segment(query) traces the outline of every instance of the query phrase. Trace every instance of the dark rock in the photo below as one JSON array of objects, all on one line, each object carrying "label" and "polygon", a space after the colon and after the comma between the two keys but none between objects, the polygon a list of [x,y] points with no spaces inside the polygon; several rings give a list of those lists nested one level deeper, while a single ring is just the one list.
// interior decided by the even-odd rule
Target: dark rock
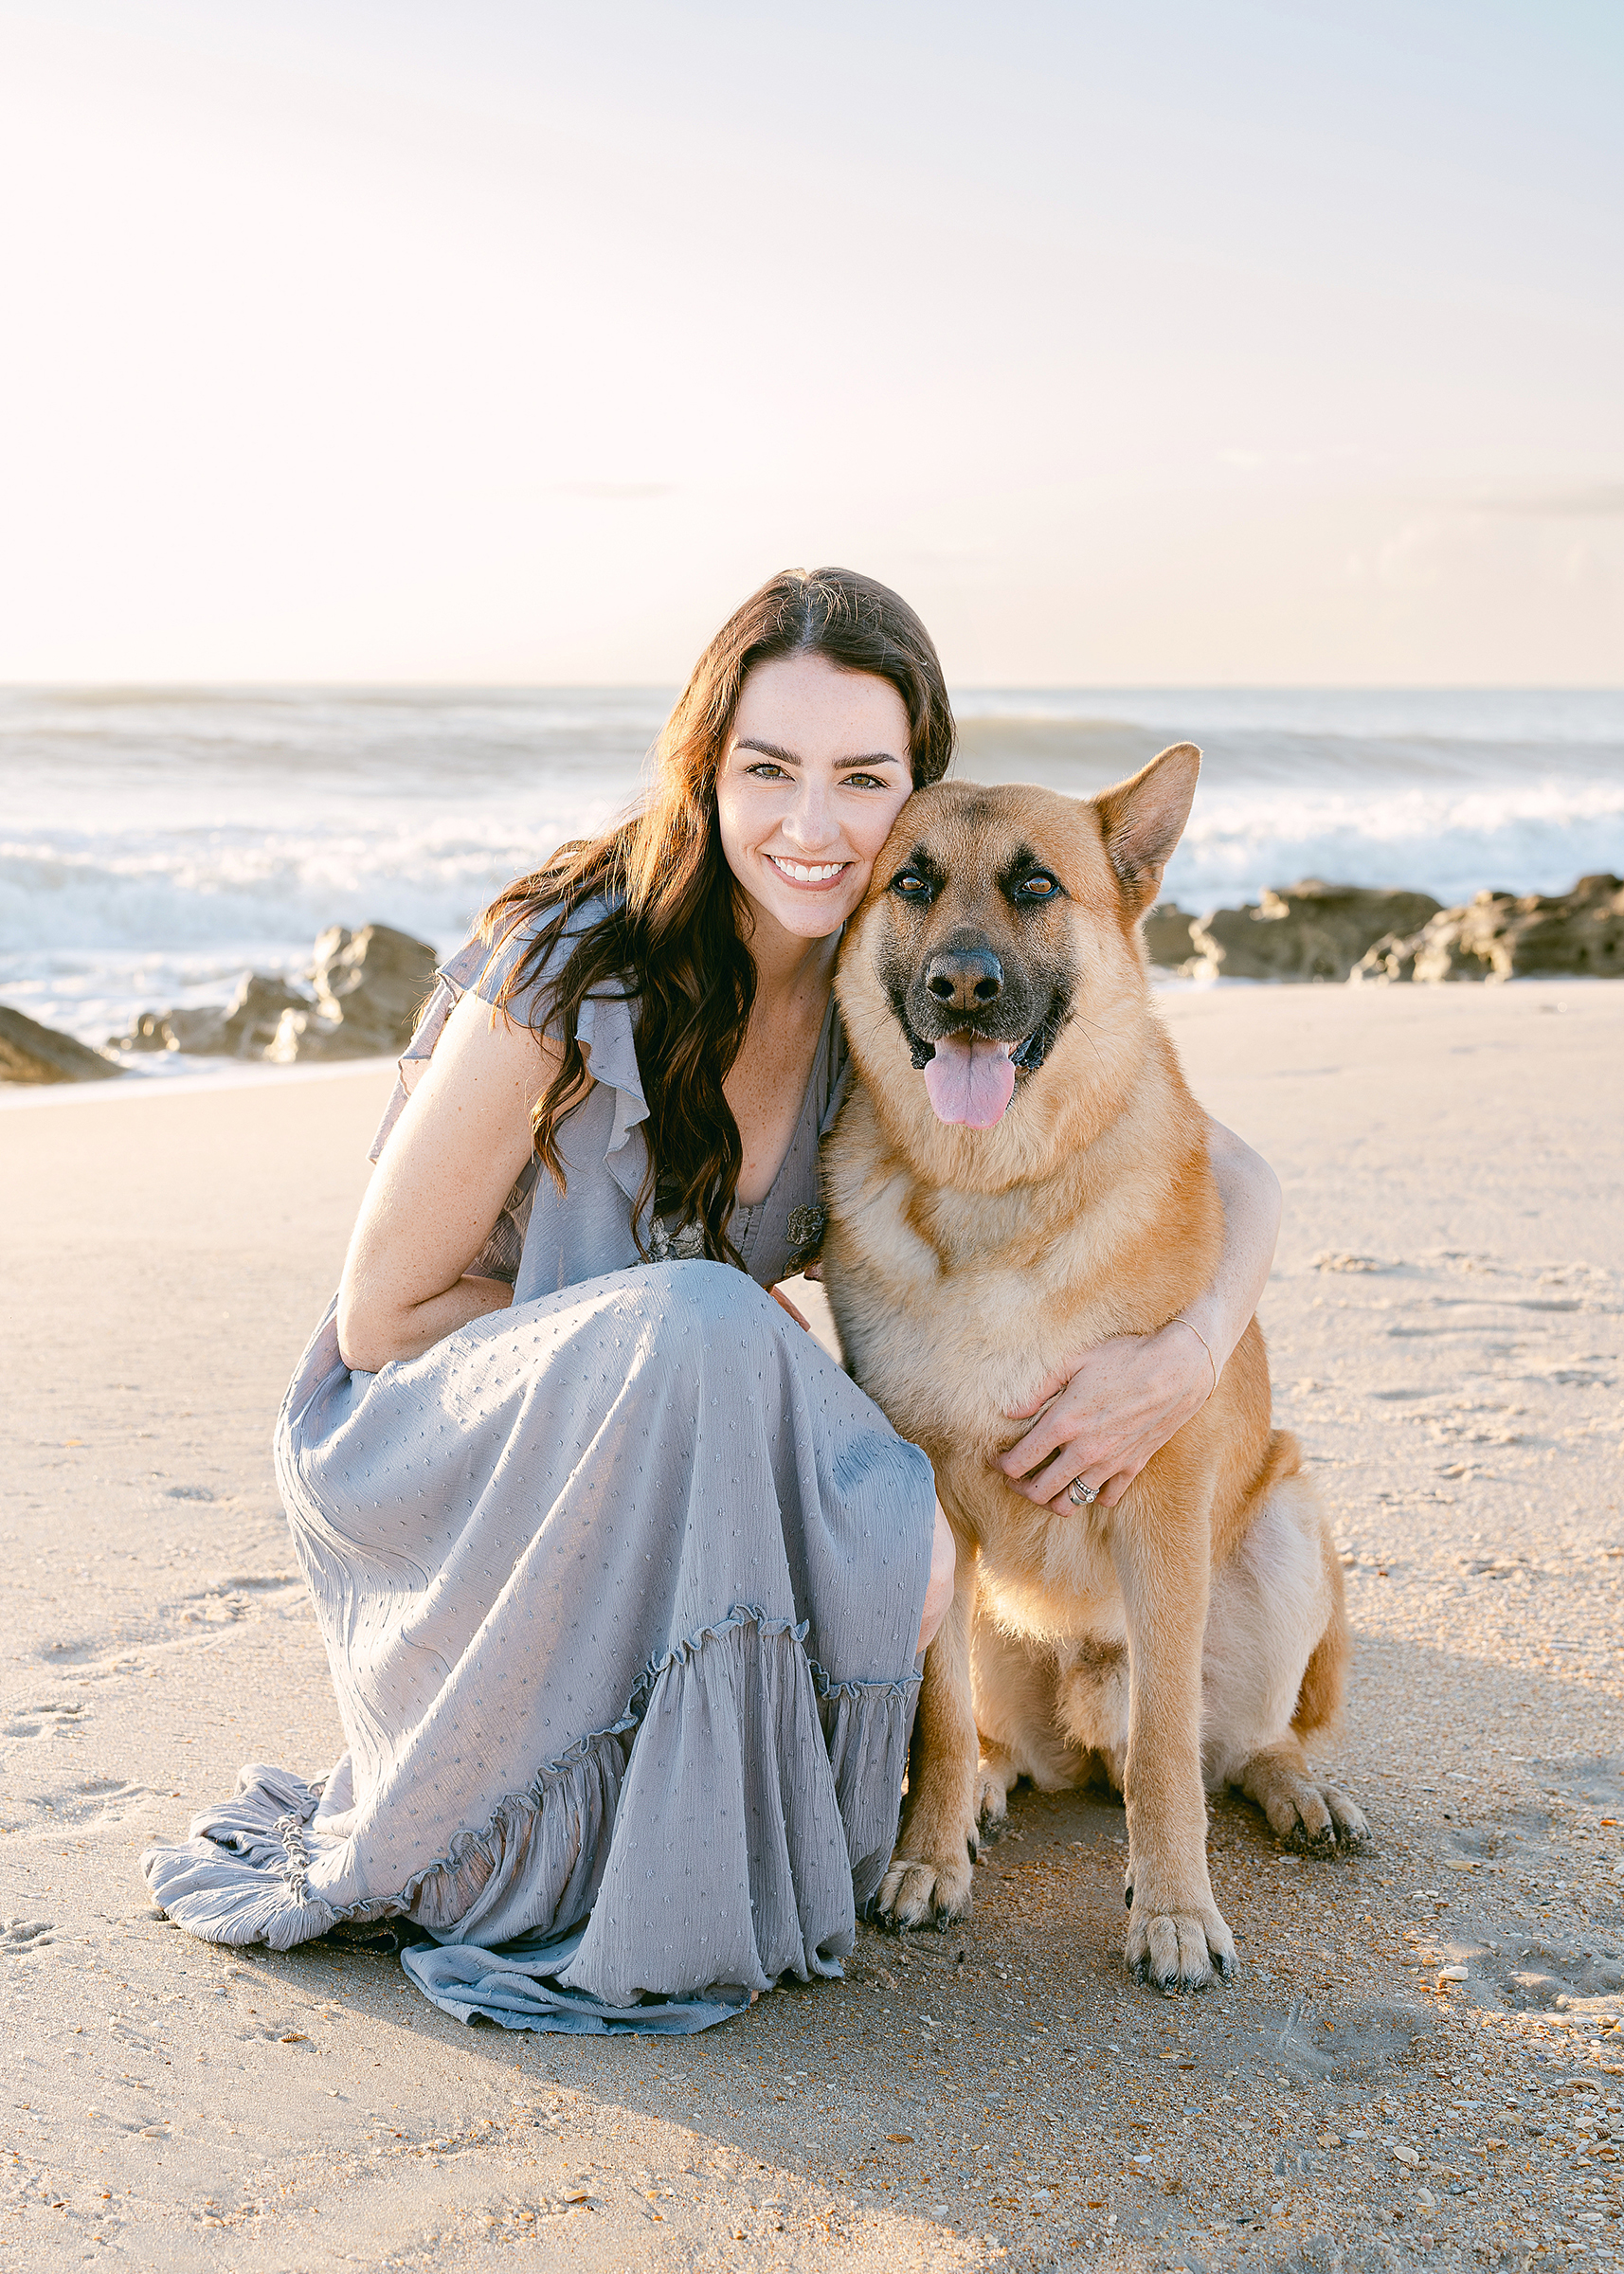
[{"label": "dark rock", "polygon": [[1410,981],[1425,984],[1542,976],[1624,977],[1624,880],[1609,874],[1582,877],[1569,894],[1550,896],[1485,892],[1462,907],[1440,911],[1416,930],[1396,930],[1372,945],[1352,974],[1357,982],[1380,984]]},{"label": "dark rock", "polygon": [[331,927],[316,940],[312,973],[319,1009],[328,1019],[370,1031],[384,1048],[404,1048],[409,1041],[419,1014],[435,984],[438,959],[432,947],[387,926],[369,925],[352,934],[341,927]]},{"label": "dark rock", "polygon": [[159,1052],[171,1047],[167,1025],[167,1014],[154,1011],[145,1011],[138,1015],[128,1034],[109,1036],[107,1046],[110,1050],[151,1052]]},{"label": "dark rock", "polygon": [[388,1054],[389,1046],[375,1039],[367,1028],[323,1018],[308,1007],[284,1011],[264,1057],[273,1063],[289,1064],[300,1061],[367,1057]]},{"label": "dark rock", "polygon": [[1418,930],[1441,907],[1428,894],[1391,888],[1375,889],[1327,884],[1311,877],[1278,892],[1264,891],[1258,904],[1222,910],[1191,927],[1196,951],[1222,976],[1281,981],[1343,982],[1374,943],[1393,934]]},{"label": "dark rock", "polygon": [[233,1055],[262,1056],[276,1037],[283,1012],[291,1008],[308,1009],[310,998],[280,977],[252,973],[244,977],[225,1011],[225,1027]]},{"label": "dark rock", "polygon": [[409,1041],[418,1015],[434,986],[437,960],[433,948],[387,926],[370,925],[355,932],[334,926],[317,937],[311,975],[316,994],[316,1006],[285,1008],[266,1055],[275,1061],[397,1054]]},{"label": "dark rock", "polygon": [[1145,920],[1142,929],[1147,953],[1152,964],[1164,967],[1182,966],[1196,954],[1192,939],[1194,917],[1172,903],[1159,903]]},{"label": "dark rock", "polygon": [[163,1025],[166,1048],[189,1055],[232,1056],[232,1045],[226,1027],[226,1015],[223,1005],[179,1005],[165,1014]]},{"label": "dark rock", "polygon": [[11,1006],[0,1005],[0,1081],[36,1085],[99,1080],[117,1076],[122,1070],[99,1053],[69,1036],[45,1026]]},{"label": "dark rock", "polygon": [[129,1035],[113,1038],[113,1046],[127,1051],[171,1050],[191,1055],[269,1058],[274,1062],[393,1055],[404,1049],[435,982],[437,959],[433,948],[387,926],[370,925],[354,932],[332,926],[316,939],[311,973],[316,998],[278,977],[256,973],[245,976],[228,1003],[142,1013]]},{"label": "dark rock", "polygon": [[224,1005],[178,1006],[167,1012],[142,1012],[128,1035],[110,1038],[110,1046],[128,1051],[172,1051],[184,1054],[248,1057],[263,1056],[276,1036],[282,1012],[292,1005],[309,1010],[311,999],[278,977],[251,972],[243,979],[230,1001]]}]

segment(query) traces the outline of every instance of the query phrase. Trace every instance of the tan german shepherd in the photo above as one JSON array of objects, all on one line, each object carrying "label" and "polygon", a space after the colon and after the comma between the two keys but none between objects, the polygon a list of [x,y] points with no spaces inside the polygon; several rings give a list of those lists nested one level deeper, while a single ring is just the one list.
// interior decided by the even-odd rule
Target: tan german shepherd
[{"label": "tan german shepherd", "polygon": [[1316,1854],[1363,1843],[1368,1827],[1351,1800],[1315,1777],[1300,1743],[1338,1712],[1348,1643],[1340,1565],[1295,1438],[1272,1428],[1264,1340],[1254,1320],[1205,1406],[1148,1463],[1117,1507],[1056,1514],[1019,1494],[992,1464],[1030,1425],[1009,1419],[1069,1358],[1112,1336],[1156,1331],[1210,1284],[1222,1250],[1222,1210],[1206,1155],[1205,1124],[1151,1004],[1139,927],[1188,817],[1200,752],[1178,744],[1120,786],[1083,802],[1037,787],[942,784],[914,794],[898,817],[841,952],[837,986],[858,1079],[826,1151],[824,1274],[850,1371],[900,1432],[929,1452],[959,1552],[955,1599],[926,1660],[905,1818],[877,1908],[899,1927],[945,1922],[966,1907],[980,1829],[1001,1816],[1018,1778],[1056,1790],[1103,1768],[1128,1803],[1128,1962],[1161,1987],[1197,1989],[1233,1971],[1234,1942],[1209,1885],[1204,1792],[1236,1783],[1261,1806],[1275,1832]]}]

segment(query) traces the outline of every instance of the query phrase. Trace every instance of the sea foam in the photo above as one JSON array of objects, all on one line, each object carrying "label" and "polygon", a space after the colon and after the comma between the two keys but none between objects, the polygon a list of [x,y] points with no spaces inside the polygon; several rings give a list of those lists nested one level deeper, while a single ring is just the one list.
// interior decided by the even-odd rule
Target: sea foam
[{"label": "sea foam", "polygon": [[[659,690],[0,694],[0,998],[97,1043],[144,1008],[223,998],[245,968],[296,972],[323,925],[382,920],[451,949],[488,897],[565,839],[595,831],[636,801],[669,695]],[[1123,777],[1171,740],[1197,740],[1206,752],[1195,808],[1164,891],[1197,912],[1311,874],[1338,881],[1415,886],[1451,903],[1483,887],[1558,891],[1596,869],[1624,870],[1624,695],[1228,691],[975,691],[957,697],[963,746],[955,770],[975,779],[1037,781],[1079,796]]]}]

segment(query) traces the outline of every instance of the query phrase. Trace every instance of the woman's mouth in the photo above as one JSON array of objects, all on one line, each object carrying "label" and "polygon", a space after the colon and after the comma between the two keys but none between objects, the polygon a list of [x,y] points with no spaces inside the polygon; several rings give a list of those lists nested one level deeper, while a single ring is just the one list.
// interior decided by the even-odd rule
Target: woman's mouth
[{"label": "woman's mouth", "polygon": [[799,889],[825,890],[841,876],[851,864],[846,861],[817,863],[798,862],[768,853],[765,857],[782,877]]}]

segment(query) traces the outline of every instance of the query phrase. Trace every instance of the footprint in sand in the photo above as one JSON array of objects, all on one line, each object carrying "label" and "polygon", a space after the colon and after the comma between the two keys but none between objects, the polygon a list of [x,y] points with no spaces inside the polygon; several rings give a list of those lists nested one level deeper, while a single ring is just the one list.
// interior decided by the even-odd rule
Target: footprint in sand
[{"label": "footprint in sand", "polygon": [[82,1724],[84,1709],[81,1703],[39,1703],[14,1711],[0,1729],[0,1738],[17,1741],[41,1741],[76,1732]]},{"label": "footprint in sand", "polygon": [[53,1939],[53,1922],[48,1921],[29,1921],[15,1917],[6,1921],[0,1928],[0,1952],[14,1955],[45,1947]]},{"label": "footprint in sand", "polygon": [[169,1787],[160,1792],[155,1788],[111,1778],[97,1778],[84,1781],[70,1792],[48,1796],[54,1821],[60,1824],[70,1823],[81,1832],[117,1825],[151,1800],[170,1797]]}]

